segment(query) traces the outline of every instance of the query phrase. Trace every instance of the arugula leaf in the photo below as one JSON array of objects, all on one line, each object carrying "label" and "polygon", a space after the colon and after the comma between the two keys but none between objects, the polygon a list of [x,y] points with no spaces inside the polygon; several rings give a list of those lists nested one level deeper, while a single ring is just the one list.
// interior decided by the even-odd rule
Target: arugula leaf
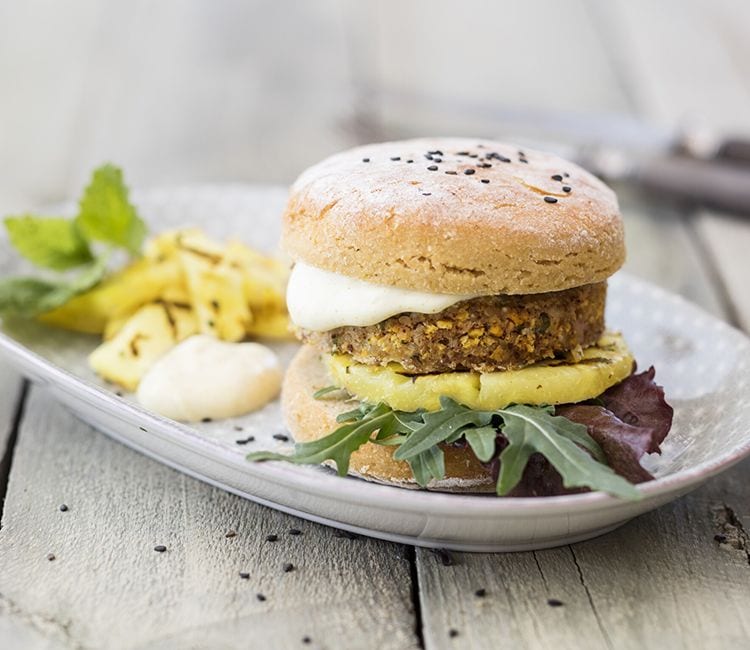
[{"label": "arugula leaf", "polygon": [[494,426],[485,426],[466,430],[464,434],[467,442],[470,446],[476,457],[482,462],[489,462],[495,453],[497,431]]},{"label": "arugula leaf", "polygon": [[314,442],[297,444],[291,456],[269,452],[260,452],[248,455],[250,461],[285,460],[296,463],[318,463],[328,460],[334,460],[340,475],[346,474],[351,454],[367,442],[396,447],[393,458],[407,462],[417,483],[424,488],[434,479],[445,478],[445,463],[444,452],[440,445],[464,438],[480,462],[487,463],[495,457],[499,431],[508,443],[500,454],[497,493],[502,496],[509,493],[524,479],[524,473],[533,455],[540,453],[559,474],[565,488],[583,487],[603,491],[627,499],[637,499],[641,496],[634,486],[607,465],[607,458],[598,444],[588,433],[586,426],[554,414],[554,408],[517,405],[494,411],[477,411],[462,405],[449,398],[442,398],[440,410],[432,412],[417,411],[411,413],[396,411],[382,403],[375,406],[364,404],[339,416],[337,420],[343,424],[330,434]]},{"label": "arugula leaf", "polygon": [[77,294],[87,290],[99,282],[106,272],[106,258],[99,258],[90,263],[74,277],[69,280],[52,281],[29,277],[10,278],[0,279],[0,314],[14,314],[26,317],[51,310],[65,303]]},{"label": "arugula leaf", "polygon": [[313,393],[313,398],[317,400],[322,398],[330,393],[337,392],[343,390],[339,387],[333,385],[329,385],[318,390]]},{"label": "arugula leaf", "polygon": [[47,218],[29,215],[7,217],[4,221],[10,241],[19,253],[38,266],[60,271],[67,270],[91,262],[93,258],[90,248],[73,222],[64,218]]},{"label": "arugula leaf", "polygon": [[75,223],[87,239],[99,241],[127,249],[133,255],[139,254],[146,232],[146,226],[129,200],[129,192],[123,180],[122,171],[113,165],[107,164],[95,170],[89,184],[85,189],[79,203],[79,213],[76,218]]},{"label": "arugula leaf", "polygon": [[436,446],[434,446],[423,452],[410,458],[408,462],[416,481],[420,487],[426,487],[432,479],[440,480],[445,478],[445,467],[443,450]]},{"label": "arugula leaf", "polygon": [[[500,471],[497,487],[498,494],[502,496],[509,493],[519,482],[532,454],[541,453],[561,475],[565,487],[586,487],[607,492],[625,499],[638,499],[641,495],[632,484],[617,474],[608,466],[592,457],[578,446],[577,441],[587,435],[585,426],[575,424],[563,417],[555,416],[539,409],[523,405],[518,405],[497,411],[503,419],[503,433],[509,444],[500,455]],[[591,439],[586,448],[597,444]],[[597,455],[603,456],[600,448]],[[573,433],[574,428],[580,429]]]},{"label": "arugula leaf", "polygon": [[371,435],[393,417],[393,411],[384,404],[380,404],[367,412],[363,417],[340,427],[330,434],[315,441],[295,444],[294,452],[292,456],[270,452],[258,452],[248,455],[247,459],[251,461],[270,460],[284,460],[300,464],[318,464],[326,460],[333,460],[336,464],[339,475],[343,476],[347,474],[351,454],[370,439]]},{"label": "arugula leaf", "polygon": [[475,411],[461,405],[449,398],[442,397],[440,401],[441,407],[439,411],[424,413],[422,417],[424,424],[413,432],[404,443],[394,454],[395,460],[407,460],[448,439],[455,433],[469,426],[484,426],[490,423],[493,413],[486,411]]}]

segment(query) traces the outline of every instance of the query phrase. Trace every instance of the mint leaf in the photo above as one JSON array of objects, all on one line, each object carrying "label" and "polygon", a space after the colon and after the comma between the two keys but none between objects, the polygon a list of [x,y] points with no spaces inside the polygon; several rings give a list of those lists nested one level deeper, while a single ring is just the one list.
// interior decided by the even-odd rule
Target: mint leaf
[{"label": "mint leaf", "polygon": [[0,279],[0,314],[12,314],[28,317],[49,311],[65,303],[77,294],[87,290],[99,282],[102,278],[106,270],[106,258],[101,258],[90,263],[74,277],[68,280],[52,281],[29,277],[10,278]]},{"label": "mint leaf", "polygon": [[93,257],[89,247],[72,220],[57,217],[47,218],[29,215],[7,217],[4,221],[10,241],[19,253],[38,266],[60,271],[67,270],[91,262]]},{"label": "mint leaf", "polygon": [[129,192],[123,181],[122,170],[110,164],[106,164],[95,170],[89,184],[85,189],[79,203],[79,213],[75,221],[76,225],[87,239],[99,241],[127,249],[133,255],[139,255],[146,232],[146,227],[129,200]]},{"label": "mint leaf", "polygon": [[[554,416],[543,410],[523,405],[518,405],[497,411],[504,421],[502,432],[509,444],[500,455],[500,471],[497,487],[498,495],[506,495],[519,483],[531,455],[538,452],[548,460],[561,476],[565,488],[586,487],[595,490],[601,490],[626,499],[639,499],[640,494],[635,487],[605,464],[593,458],[576,444],[587,434],[585,426],[576,424],[560,416]],[[597,444],[591,439],[586,448]],[[597,456],[604,456],[599,448]]]}]

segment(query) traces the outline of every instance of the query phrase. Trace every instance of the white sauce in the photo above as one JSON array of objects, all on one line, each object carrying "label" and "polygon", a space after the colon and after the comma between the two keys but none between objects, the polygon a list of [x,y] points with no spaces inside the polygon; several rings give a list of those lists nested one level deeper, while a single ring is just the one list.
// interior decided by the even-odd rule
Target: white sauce
[{"label": "white sauce", "polygon": [[259,408],[276,397],[280,389],[282,374],[281,366],[275,353],[265,346],[255,343],[229,343],[204,335],[197,335],[184,340],[157,361],[141,380],[137,393],[138,400],[147,409],[178,421],[199,421],[205,418],[220,419],[241,415]]},{"label": "white sauce", "polygon": [[367,326],[375,324],[399,313],[408,312],[430,314],[439,312],[460,301],[476,297],[477,295],[462,295],[429,293],[376,284],[327,271],[298,262],[292,270],[287,289],[287,305],[292,322],[299,327],[313,331],[325,331],[344,326]]}]

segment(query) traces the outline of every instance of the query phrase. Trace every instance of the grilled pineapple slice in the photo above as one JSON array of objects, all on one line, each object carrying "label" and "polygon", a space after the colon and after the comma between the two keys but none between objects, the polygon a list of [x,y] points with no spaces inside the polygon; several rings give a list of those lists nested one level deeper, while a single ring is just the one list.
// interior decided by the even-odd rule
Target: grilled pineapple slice
[{"label": "grilled pineapple slice", "polygon": [[93,370],[105,379],[118,384],[131,391],[135,390],[142,377],[155,361],[180,341],[197,332],[197,325],[195,316],[190,308],[162,301],[142,307],[124,323],[119,331],[110,340],[106,341],[94,350],[89,357],[89,363]]},{"label": "grilled pineapple slice", "polygon": [[135,262],[108,278],[91,290],[77,296],[60,307],[39,316],[39,320],[47,324],[85,333],[99,334],[104,332],[107,322],[130,315],[143,305],[161,297],[166,289],[183,283],[182,270],[177,260],[173,258],[166,258],[155,260],[145,258]]},{"label": "grilled pineapple slice", "polygon": [[371,403],[385,402],[394,409],[411,412],[419,409],[438,410],[440,396],[447,396],[471,408],[490,410],[503,408],[511,404],[547,405],[578,402],[593,398],[631,374],[634,360],[622,336],[617,333],[605,333],[596,345],[583,351],[581,360],[575,363],[555,361],[542,362],[517,370],[482,374],[469,372],[445,373],[410,377],[397,363],[386,366],[370,366],[355,362],[347,355],[328,356],[328,368],[335,383],[362,400]]},{"label": "grilled pineapple slice", "polygon": [[252,321],[252,315],[245,297],[242,271],[228,263],[224,255],[224,249],[201,234],[186,234],[180,238],[178,246],[178,255],[184,271],[191,303],[197,316],[199,331],[227,341],[239,341],[245,337],[247,325]]}]

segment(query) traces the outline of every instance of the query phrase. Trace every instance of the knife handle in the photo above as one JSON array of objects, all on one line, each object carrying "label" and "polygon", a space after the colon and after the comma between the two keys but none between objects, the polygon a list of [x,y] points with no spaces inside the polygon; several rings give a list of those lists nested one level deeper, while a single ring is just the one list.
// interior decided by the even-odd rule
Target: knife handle
[{"label": "knife handle", "polygon": [[716,158],[718,159],[750,165],[750,139],[745,139],[735,137],[724,139],[720,145],[716,154]]},{"label": "knife handle", "polygon": [[659,195],[686,201],[703,206],[750,217],[750,165],[740,166],[716,159],[710,160],[703,160],[688,157],[676,156],[648,160],[642,164],[635,175],[642,188]]}]

